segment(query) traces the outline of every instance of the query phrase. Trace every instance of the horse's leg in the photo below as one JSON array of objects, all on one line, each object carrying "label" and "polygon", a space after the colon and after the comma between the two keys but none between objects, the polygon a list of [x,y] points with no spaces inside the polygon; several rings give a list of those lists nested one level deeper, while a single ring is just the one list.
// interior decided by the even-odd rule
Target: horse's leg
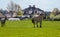
[{"label": "horse's leg", "polygon": [[4,25],[4,22],[1,22],[1,27],[5,26]]},{"label": "horse's leg", "polygon": [[33,23],[34,25],[34,29],[35,27],[35,22]]},{"label": "horse's leg", "polygon": [[35,22],[33,18],[32,21],[33,25],[34,23],[34,29],[35,27]]},{"label": "horse's leg", "polygon": [[34,25],[34,29],[35,27],[35,22],[33,23]]},{"label": "horse's leg", "polygon": [[4,26],[6,21],[4,19],[4,22],[1,21],[1,27],[3,27]]},{"label": "horse's leg", "polygon": [[1,24],[1,27],[5,26],[3,25],[5,24]]},{"label": "horse's leg", "polygon": [[42,21],[40,21],[40,29],[42,26]]},{"label": "horse's leg", "polygon": [[38,22],[36,20],[36,24],[38,28]]}]

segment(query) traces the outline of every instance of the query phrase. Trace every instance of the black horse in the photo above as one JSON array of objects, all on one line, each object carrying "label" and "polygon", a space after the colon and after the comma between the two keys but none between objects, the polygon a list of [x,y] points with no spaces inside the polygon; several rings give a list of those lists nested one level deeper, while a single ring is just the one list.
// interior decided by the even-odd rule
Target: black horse
[{"label": "black horse", "polygon": [[1,23],[1,27],[3,27],[5,25],[6,21],[6,17],[1,17],[0,19]]},{"label": "black horse", "polygon": [[32,23],[34,24],[34,28],[36,23],[37,27],[38,27],[38,22],[40,22],[40,29],[42,27],[42,23],[43,17],[44,14],[42,12],[41,14],[37,14],[33,15],[32,19]]}]

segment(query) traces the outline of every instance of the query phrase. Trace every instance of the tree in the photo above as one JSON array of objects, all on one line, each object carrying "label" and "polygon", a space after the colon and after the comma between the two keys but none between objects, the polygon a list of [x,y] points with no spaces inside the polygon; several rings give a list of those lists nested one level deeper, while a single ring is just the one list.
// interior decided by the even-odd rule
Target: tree
[{"label": "tree", "polygon": [[58,8],[54,8],[50,15],[50,17],[52,20],[57,19],[59,19],[60,18],[59,9]]},{"label": "tree", "polygon": [[56,15],[59,13],[59,9],[58,8],[54,8],[52,12],[55,16]]},{"label": "tree", "polygon": [[9,10],[7,11],[17,12],[18,15],[20,12],[22,13],[20,5],[17,4],[12,1],[8,4],[7,9]]},{"label": "tree", "polygon": [[17,14],[18,16],[22,16],[23,14],[22,10],[21,12],[20,10]]},{"label": "tree", "polygon": [[7,11],[12,11],[19,12],[21,9],[20,5],[17,4],[12,1],[8,4],[7,8],[9,10]]}]

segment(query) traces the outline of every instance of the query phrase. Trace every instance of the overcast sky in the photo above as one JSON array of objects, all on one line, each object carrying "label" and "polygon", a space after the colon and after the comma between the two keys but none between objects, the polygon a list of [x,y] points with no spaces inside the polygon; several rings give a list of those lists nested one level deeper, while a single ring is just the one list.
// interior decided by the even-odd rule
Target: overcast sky
[{"label": "overcast sky", "polygon": [[[54,7],[55,8],[56,8],[60,9],[60,0],[12,0],[13,2],[19,4],[20,5],[22,9],[26,8],[30,5],[33,5],[31,6],[35,5],[36,7],[41,9],[45,11],[52,11]],[[6,9],[7,5],[11,0],[0,0],[0,8],[5,9]]]}]

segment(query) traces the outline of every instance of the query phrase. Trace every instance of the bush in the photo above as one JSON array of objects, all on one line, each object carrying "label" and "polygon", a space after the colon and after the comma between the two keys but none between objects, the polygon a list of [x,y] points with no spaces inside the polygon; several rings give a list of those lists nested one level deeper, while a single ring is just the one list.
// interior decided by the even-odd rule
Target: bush
[{"label": "bush", "polygon": [[60,21],[60,19],[54,19],[54,21]]}]

